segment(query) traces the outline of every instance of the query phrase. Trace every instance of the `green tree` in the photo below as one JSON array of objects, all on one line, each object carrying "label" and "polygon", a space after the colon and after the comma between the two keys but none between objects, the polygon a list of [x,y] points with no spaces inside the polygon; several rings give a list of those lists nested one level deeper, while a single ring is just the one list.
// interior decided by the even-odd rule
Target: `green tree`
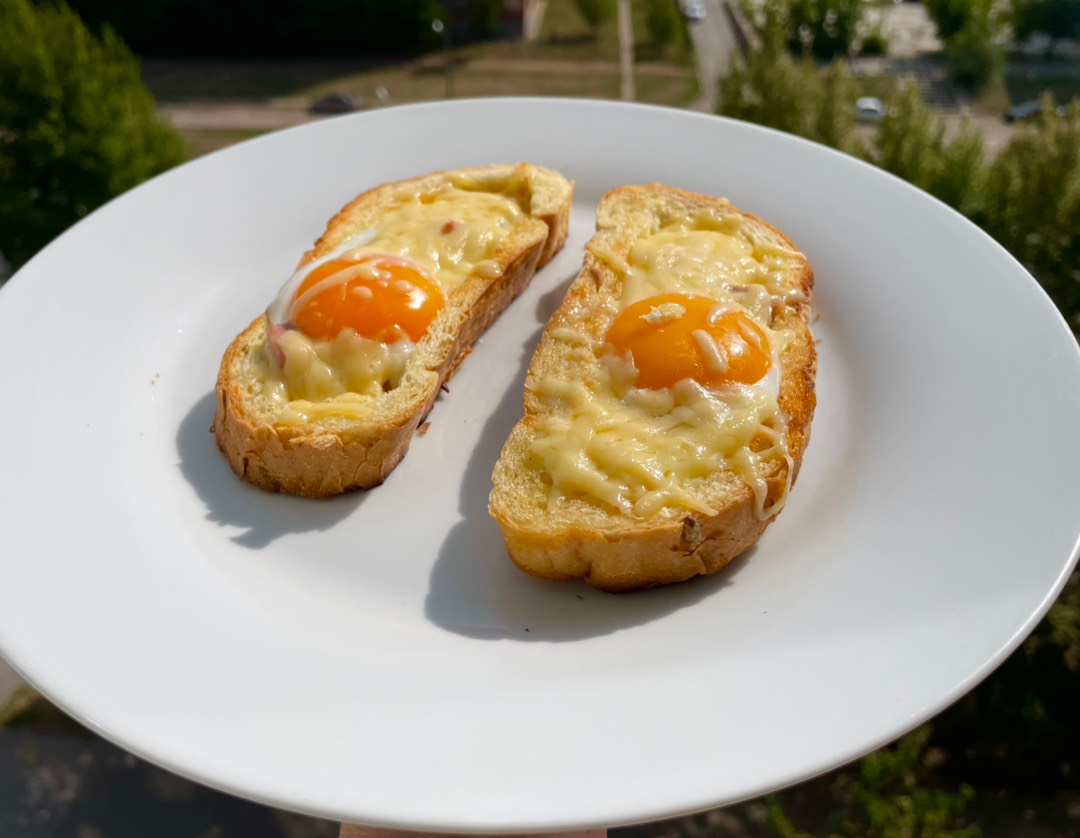
[{"label": "green tree", "polygon": [[858,27],[864,15],[865,3],[861,0],[791,0],[791,32],[789,41],[797,53],[809,54],[821,60],[827,60],[853,52]]},{"label": "green tree", "polygon": [[866,8],[865,0],[766,0],[760,3],[743,0],[742,10],[769,52],[774,45],[781,43],[795,56],[810,55],[823,61],[855,52],[858,31]]},{"label": "green tree", "polygon": [[857,155],[865,155],[865,145],[855,133],[855,118],[853,104],[857,97],[857,92],[852,78],[847,70],[846,65],[840,62],[833,62],[821,74],[821,104],[818,109],[812,139],[835,148]]},{"label": "green tree", "polygon": [[939,37],[946,41],[962,29],[970,18],[979,14],[981,6],[985,5],[984,0],[925,0],[924,5],[928,13],[935,23]]},{"label": "green tree", "polygon": [[474,36],[480,38],[489,38],[494,34],[502,13],[502,0],[468,0],[467,10],[468,14],[470,29]]},{"label": "green tree", "polygon": [[589,27],[594,30],[598,29],[601,24],[615,17],[617,6],[617,0],[574,0],[575,7],[582,18]]},{"label": "green tree", "polygon": [[1005,73],[1006,49],[996,35],[994,22],[988,17],[973,17],[966,22],[962,29],[949,39],[946,45],[946,53],[950,74],[958,84],[970,90],[977,90]]},{"label": "green tree", "polygon": [[1046,95],[1039,119],[1020,127],[990,167],[984,210],[978,219],[985,228],[1037,277],[1071,322],[1073,330],[1080,330],[1080,99],[1074,100],[1063,118],[1056,115],[1053,99]]},{"label": "green tree", "polygon": [[1016,0],[1013,11],[1014,17],[1013,24],[1018,40],[1024,40],[1036,33],[1044,34],[1050,38],[1047,51],[1052,54],[1056,43],[1062,40],[1080,40],[1080,0]]},{"label": "green tree", "polygon": [[853,153],[860,153],[863,146],[854,131],[853,103],[856,97],[853,82],[842,65],[836,64],[824,72],[819,72],[809,57],[796,61],[773,42],[772,48],[750,52],[745,61],[734,58],[729,73],[719,81],[720,114],[765,125]]},{"label": "green tree", "polygon": [[981,134],[972,123],[965,123],[956,139],[947,142],[943,123],[935,117],[923,100],[916,86],[910,83],[901,87],[899,93],[890,100],[888,113],[882,121],[874,147],[866,155],[871,162],[921,188],[966,214],[977,210],[985,175]]},{"label": "green tree", "polygon": [[913,838],[919,836],[938,838],[975,838],[980,832],[965,823],[965,809],[975,794],[970,787],[962,786],[956,791],[933,788],[925,766],[931,727],[924,726],[887,748],[880,749],[861,760],[854,771],[844,772],[828,791],[834,807],[823,822],[810,832],[800,829],[785,810],[784,797],[775,794],[767,800],[766,809],[769,825],[780,838],[812,838],[816,835],[825,835],[831,838]]},{"label": "green tree", "polygon": [[142,181],[185,160],[185,147],[177,132],[159,118],[153,100],[142,85],[137,61],[119,39],[107,27],[98,38],[91,34],[76,15],[62,4],[34,6],[27,0],[0,0],[0,169],[0,252],[16,268],[62,231],[95,208]]},{"label": "green tree", "polygon": [[1003,74],[1005,63],[1004,37],[1010,11],[993,0],[926,0],[925,6],[935,22],[939,35],[945,42],[950,74],[961,85],[970,89],[978,89]]},{"label": "green tree", "polygon": [[650,42],[655,46],[664,46],[679,40],[682,26],[678,9],[675,3],[670,0],[642,0],[644,7],[645,22]]}]

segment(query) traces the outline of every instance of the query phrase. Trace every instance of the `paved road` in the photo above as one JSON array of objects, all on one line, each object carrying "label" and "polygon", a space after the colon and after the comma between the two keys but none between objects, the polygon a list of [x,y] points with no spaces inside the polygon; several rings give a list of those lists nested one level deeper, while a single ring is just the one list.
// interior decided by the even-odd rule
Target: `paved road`
[{"label": "paved road", "polygon": [[730,19],[724,6],[724,0],[702,0],[707,13],[702,20],[689,22],[690,35],[695,54],[699,83],[701,87],[701,96],[690,108],[711,113],[715,111],[717,91],[717,79],[727,71],[731,53],[738,47]]}]

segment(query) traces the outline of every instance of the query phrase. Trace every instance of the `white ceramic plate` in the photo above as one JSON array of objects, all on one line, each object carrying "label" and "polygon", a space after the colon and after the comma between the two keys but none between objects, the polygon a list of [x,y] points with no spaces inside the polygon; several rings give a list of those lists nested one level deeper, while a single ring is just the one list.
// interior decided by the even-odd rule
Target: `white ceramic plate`
[{"label": "white ceramic plate", "polygon": [[[1062,320],[1029,275],[990,239],[949,209],[896,179],[826,149],[748,125],[672,110],[568,100],[484,100],[393,109],[306,125],[205,157],[140,187],[92,215],[37,256],[0,294],[2,525],[0,650],[30,681],[98,732],[152,761],[208,784],[272,804],[344,820],[446,830],[536,830],[648,820],[735,801],[823,772],[891,740],[958,698],[1007,656],[1049,606],[1075,559],[1080,528],[1080,355]],[[520,410],[522,378],[541,326],[578,268],[598,197],[614,186],[651,180],[724,196],[781,227],[805,250],[818,275],[819,406],[801,478],[787,509],[750,554],[713,579],[621,598],[531,579],[510,566],[486,509],[490,469]],[[552,166],[578,182],[567,247],[483,338],[431,415],[432,427],[379,490],[320,502],[262,494],[233,478],[209,435],[214,377],[224,346],[267,302],[330,216],[362,189],[440,168],[520,160]]]}]

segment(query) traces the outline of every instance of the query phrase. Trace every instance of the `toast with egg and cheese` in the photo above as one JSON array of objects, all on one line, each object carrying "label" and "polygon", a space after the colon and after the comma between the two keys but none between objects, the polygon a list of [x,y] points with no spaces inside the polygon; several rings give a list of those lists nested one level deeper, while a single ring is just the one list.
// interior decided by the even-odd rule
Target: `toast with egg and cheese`
[{"label": "toast with egg and cheese", "polygon": [[524,417],[512,430],[494,470],[489,511],[500,527],[512,561],[528,573],[553,580],[584,578],[596,588],[613,592],[640,589],[716,572],[753,544],[784,505],[808,440],[815,399],[816,350],[808,325],[813,274],[806,259],[780,230],[720,199],[654,184],[617,188],[600,200],[596,233],[587,246],[583,268],[546,327],[527,374]]},{"label": "toast with egg and cheese", "polygon": [[414,431],[431,408],[441,388],[481,334],[565,242],[573,185],[555,171],[524,163],[454,170],[380,186],[359,196],[338,213],[267,310],[233,341],[223,356],[217,383],[213,434],[236,475],[262,489],[321,498],[381,483],[406,453]]}]

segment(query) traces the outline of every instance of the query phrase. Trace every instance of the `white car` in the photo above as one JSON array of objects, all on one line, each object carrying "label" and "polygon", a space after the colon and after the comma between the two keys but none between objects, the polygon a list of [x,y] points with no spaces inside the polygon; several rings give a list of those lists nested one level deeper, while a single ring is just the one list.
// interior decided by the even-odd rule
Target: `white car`
[{"label": "white car", "polygon": [[706,14],[706,9],[704,3],[699,0],[686,0],[681,5],[682,12],[685,18],[689,21],[699,21],[705,18]]},{"label": "white car", "polygon": [[855,115],[858,120],[864,122],[877,122],[884,118],[887,114],[888,110],[884,103],[879,99],[875,97],[859,97],[855,103]]}]

